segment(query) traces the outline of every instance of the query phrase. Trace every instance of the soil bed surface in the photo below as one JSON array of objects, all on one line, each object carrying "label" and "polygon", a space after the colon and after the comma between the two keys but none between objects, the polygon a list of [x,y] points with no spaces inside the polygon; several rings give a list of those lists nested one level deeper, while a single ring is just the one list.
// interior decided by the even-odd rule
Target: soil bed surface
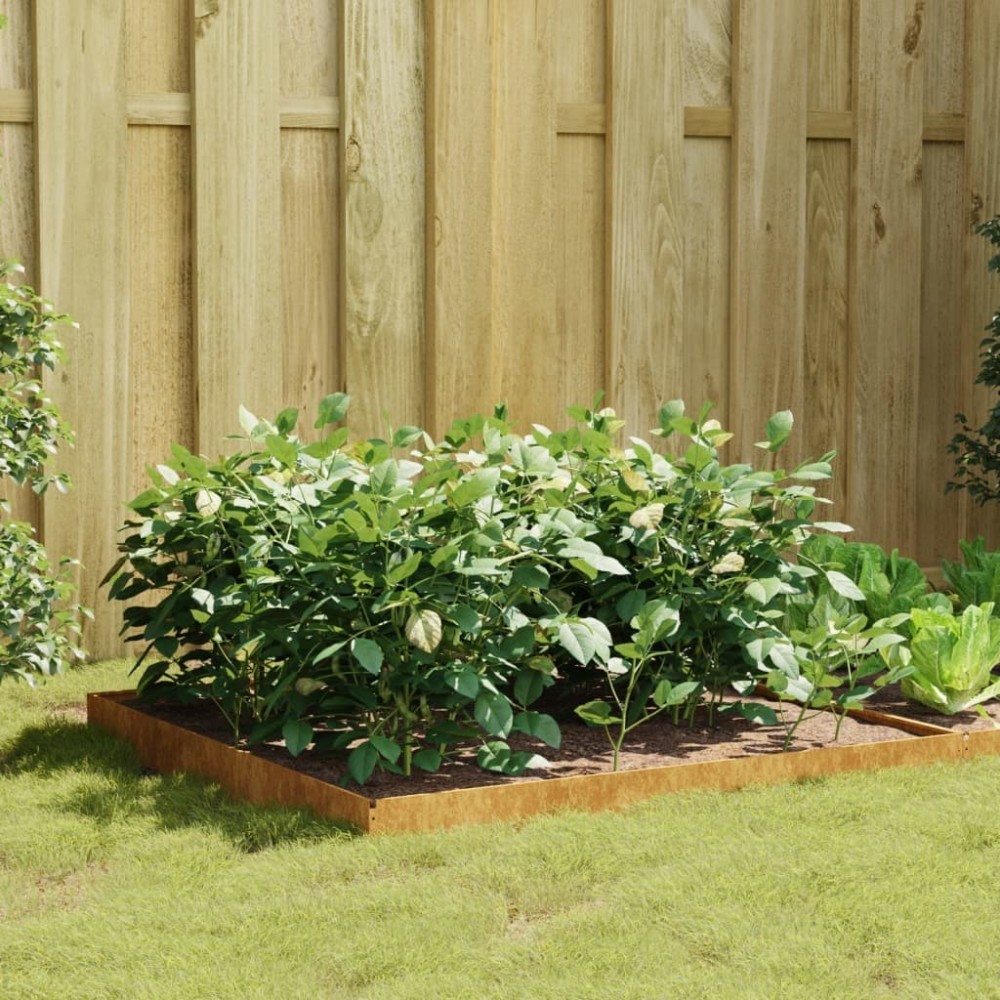
[{"label": "soil bed surface", "polygon": [[862,703],[864,708],[892,714],[960,732],[1000,729],[1000,702],[993,700],[982,704],[989,718],[984,718],[974,709],[969,709],[950,716],[938,712],[917,702],[907,699],[897,684],[887,686],[877,691]]},{"label": "soil bed surface", "polygon": [[[377,771],[363,788],[346,781],[346,753],[307,750],[297,758],[290,757],[280,740],[249,747],[252,754],[332,784],[341,784],[368,797],[380,798],[612,771],[612,752],[604,732],[572,720],[561,720],[562,743],[558,751],[529,738],[514,736],[507,741],[513,749],[535,752],[549,760],[548,768],[531,770],[515,778],[483,771],[476,763],[477,744],[462,748],[435,774],[415,770],[410,778]],[[786,733],[784,726],[761,726],[739,718],[725,717],[712,728],[702,724],[676,726],[660,718],[638,727],[627,739],[620,756],[620,771],[784,752]],[[898,729],[849,718],[842,720],[838,737],[834,742],[836,719],[824,711],[807,717],[797,728],[787,752],[826,747],[916,738]],[[160,702],[152,705],[131,701],[127,706],[231,746],[233,734],[214,704],[180,705]]]}]

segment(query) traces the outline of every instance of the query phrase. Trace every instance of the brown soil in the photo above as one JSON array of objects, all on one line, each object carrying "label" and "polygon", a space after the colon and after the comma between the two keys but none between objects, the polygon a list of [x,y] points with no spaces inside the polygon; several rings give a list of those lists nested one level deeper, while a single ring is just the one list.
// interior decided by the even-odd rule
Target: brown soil
[{"label": "brown soil", "polygon": [[954,731],[992,730],[1000,727],[1000,702],[994,700],[986,703],[982,706],[988,717],[984,718],[974,709],[965,710],[950,716],[939,713],[928,707],[908,699],[902,694],[898,685],[890,685],[878,691],[863,703],[865,708],[889,713],[931,724]]},{"label": "brown soil", "polygon": [[[507,777],[483,771],[476,765],[476,746],[464,747],[435,774],[417,771],[409,778],[377,771],[365,786],[364,794],[377,798],[611,771],[612,753],[604,732],[575,721],[561,721],[562,743],[559,751],[518,735],[508,741],[513,749],[524,749],[544,756],[550,763],[545,769],[534,769],[518,777]],[[783,752],[786,732],[783,726],[768,727],[729,717],[710,728],[703,723],[675,726],[661,717],[637,728],[627,739],[620,758],[620,769],[626,770]],[[837,745],[845,745],[915,738],[898,729],[848,718],[843,720],[835,743],[836,720],[828,713],[817,713],[805,719],[797,729],[787,752]],[[256,755],[330,783],[359,787],[346,779],[345,753],[307,750],[298,758],[292,758],[278,741],[249,748]],[[151,706],[132,702],[130,706],[166,721],[225,743],[231,743],[231,731],[212,704],[185,706],[161,703]]]}]

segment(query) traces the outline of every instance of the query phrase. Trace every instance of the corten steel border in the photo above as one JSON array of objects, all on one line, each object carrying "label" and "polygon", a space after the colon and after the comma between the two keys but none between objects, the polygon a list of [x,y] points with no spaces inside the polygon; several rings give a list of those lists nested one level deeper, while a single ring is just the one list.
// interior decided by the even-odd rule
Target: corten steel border
[{"label": "corten steel border", "polygon": [[843,773],[962,759],[968,754],[966,735],[998,736],[988,750],[984,741],[977,753],[1000,752],[1000,734],[963,734],[881,713],[867,713],[871,721],[906,729],[919,738],[690,763],[373,799],[294,771],[143,713],[124,703],[135,697],[133,690],[87,694],[88,722],[132,743],[143,764],[159,772],[186,772],[217,782],[237,798],[256,803],[308,807],[320,816],[345,822],[367,833],[413,832],[483,823],[513,821],[562,810],[595,811],[618,809],[659,794],[702,789],[735,790],[754,785],[776,784]]}]

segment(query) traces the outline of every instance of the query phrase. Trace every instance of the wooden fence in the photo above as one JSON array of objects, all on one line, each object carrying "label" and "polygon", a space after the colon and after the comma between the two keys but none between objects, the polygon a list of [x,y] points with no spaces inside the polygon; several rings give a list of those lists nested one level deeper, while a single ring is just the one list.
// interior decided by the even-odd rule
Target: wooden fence
[{"label": "wooden fence", "polygon": [[954,554],[958,537],[996,528],[997,519],[942,491],[953,465],[945,450],[957,410],[984,406],[972,393],[979,333],[1000,301],[972,223],[1000,210],[1000,4],[995,0],[167,0],[0,0],[11,21],[0,40],[0,252],[23,259],[34,284],[83,325],[67,339],[71,362],[51,386],[78,433],[77,449],[60,460],[77,481],[72,496],[16,501],[54,551],[83,558],[83,597],[99,610],[88,643],[96,656],[117,650],[117,617],[96,592],[129,498],[174,439],[206,452],[220,451],[241,403],[266,416],[346,387],[359,432],[412,422],[438,432],[451,420],[505,398],[524,423],[561,424],[566,404],[590,401],[599,390],[644,435],[661,400],[682,396],[693,407],[708,398],[736,435],[728,457],[747,457],[769,413],[789,406],[797,418],[796,457],[838,449],[835,516],[930,566]]}]

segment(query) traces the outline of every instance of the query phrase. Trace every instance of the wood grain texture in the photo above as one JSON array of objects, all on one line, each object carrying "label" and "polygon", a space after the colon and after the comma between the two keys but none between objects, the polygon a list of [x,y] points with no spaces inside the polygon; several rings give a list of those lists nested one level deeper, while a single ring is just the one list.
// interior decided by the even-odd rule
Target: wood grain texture
[{"label": "wood grain texture", "polygon": [[608,234],[608,328],[611,402],[635,432],[643,434],[654,425],[659,404],[678,395],[682,384],[684,321],[684,129],[683,78],[684,4],[679,1],[618,2],[609,7],[609,39]]},{"label": "wood grain texture", "polygon": [[731,222],[728,197],[731,181],[731,144],[727,139],[686,139],[684,146],[685,162],[684,363],[681,393],[690,413],[697,413],[702,402],[714,403],[713,416],[727,426],[729,417],[730,269]]},{"label": "wood grain texture", "polygon": [[964,111],[964,20],[966,0],[936,0],[921,5],[922,32],[925,39],[924,85],[924,111],[931,113],[948,113],[959,115]]},{"label": "wood grain texture", "polygon": [[684,104],[694,107],[730,107],[732,99],[732,25],[734,0],[688,0],[685,42]]},{"label": "wood grain texture", "polygon": [[525,430],[528,422],[559,424],[563,418],[558,393],[562,363],[556,318],[555,207],[553,201],[556,149],[553,55],[555,41],[553,0],[508,0],[491,5],[492,35],[494,42],[493,87],[494,145],[492,257],[493,265],[492,305],[494,328],[492,343],[493,397],[509,401],[512,415]]},{"label": "wood grain texture", "polygon": [[[30,124],[0,124],[0,211],[0,258],[19,260],[26,270],[19,280],[33,287],[37,282],[35,216],[35,204],[34,129]],[[0,496],[11,504],[11,518],[40,526],[40,508],[37,498],[30,488],[19,488],[12,483],[0,480]]]},{"label": "wood grain texture", "polygon": [[130,0],[126,5],[126,23],[124,27],[126,54],[126,85],[128,94],[173,92],[185,93],[191,90],[191,46],[193,25],[191,15],[192,0]]},{"label": "wood grain texture", "polygon": [[301,409],[298,434],[309,439],[321,399],[339,389],[341,381],[338,338],[339,302],[338,220],[339,198],[338,145],[336,136],[328,132],[294,130],[282,132],[282,192],[283,348],[284,404]]},{"label": "wood grain texture", "polygon": [[[121,26],[125,17],[125,0],[110,0],[69,6],[52,0],[38,0],[35,5],[37,85],[38,239],[40,291],[79,321],[81,329],[66,338],[68,365],[48,380],[51,394],[78,435],[75,449],[61,454],[56,465],[71,474],[76,488],[67,496],[50,493],[44,501],[44,536],[51,556],[80,558],[87,571],[81,578],[80,600],[91,608],[99,604],[96,582],[114,560],[115,535],[129,488],[129,429],[128,254],[126,173],[125,58]],[[97,658],[119,651],[117,609],[106,608],[84,632],[84,646]]]},{"label": "wood grain texture", "polygon": [[850,349],[848,269],[851,150],[848,143],[826,140],[809,142],[807,149],[807,184],[804,353],[803,392],[806,416],[800,447],[806,455],[816,457],[830,450],[838,451],[833,480],[821,493],[835,503],[830,519],[852,522],[848,424],[851,418],[849,409]]},{"label": "wood grain texture", "polygon": [[0,90],[31,90],[34,85],[33,58],[34,38],[34,28],[31,0],[5,0],[1,12],[8,17],[7,27],[0,31]]},{"label": "wood grain texture", "polygon": [[427,269],[427,362],[426,377],[427,423],[433,435],[441,435],[455,418],[467,416],[492,405],[494,388],[490,344],[493,334],[492,297],[492,232],[493,218],[492,97],[493,55],[490,40],[490,9],[487,0],[429,0],[427,11],[427,78],[428,82],[427,143],[428,154],[426,255]]},{"label": "wood grain texture", "polygon": [[[1000,6],[990,0],[966,0],[965,43],[965,109],[968,127],[965,149],[965,185],[968,228],[966,232],[964,258],[962,365],[963,377],[963,409],[975,427],[979,426],[996,400],[995,394],[972,386],[979,369],[979,345],[985,327],[1000,306],[1000,281],[986,267],[991,248],[983,238],[972,231],[972,226],[1000,213],[1000,145],[997,141],[997,123],[1000,119],[1000,22]],[[961,537],[970,538],[982,533],[992,546],[1000,545],[1000,523],[995,504],[977,508],[963,496],[961,527]]]},{"label": "wood grain texture", "polygon": [[963,391],[962,351],[957,348],[968,334],[962,328],[962,278],[965,231],[963,180],[963,152],[961,146],[948,144],[926,144],[923,153],[923,186],[921,314],[919,350],[919,382],[917,483],[920,498],[915,557],[921,565],[939,564],[943,558],[958,559],[957,529],[960,513],[960,497],[944,493],[944,484],[951,478],[955,461],[946,448],[955,430],[950,415],[959,409]]},{"label": "wood grain texture", "polygon": [[385,435],[389,425],[420,424],[423,419],[425,272],[424,260],[425,210],[424,137],[423,2],[415,0],[344,0],[342,8],[342,143],[341,228],[342,316],[340,327],[343,346],[342,377],[353,398],[351,424],[358,433]]},{"label": "wood grain texture", "polygon": [[278,50],[272,34],[279,12],[275,0],[230,0],[196,9],[193,93],[195,275],[194,288],[198,399],[198,448],[214,456],[224,447],[224,436],[239,431],[238,410],[241,404],[261,417],[272,417],[283,407],[282,353],[277,341],[281,323],[281,265],[280,157],[278,111]]},{"label": "wood grain texture", "polygon": [[[777,4],[745,0],[737,6],[734,29],[733,250],[733,306],[730,422],[737,454],[749,461],[753,442],[761,439],[767,419],[778,410],[792,409],[800,427],[808,428],[810,416],[803,406],[805,212],[806,208],[806,131],[808,8],[797,0],[782,0]],[[789,446],[792,455],[801,452],[800,436]]]},{"label": "wood grain texture", "polygon": [[849,112],[851,108],[852,48],[851,24],[852,10],[851,0],[809,0],[808,83],[808,107],[812,110]]},{"label": "wood grain texture", "polygon": [[[559,354],[564,360],[563,375],[556,402],[560,407],[558,427],[569,423],[562,410],[571,405],[592,403],[598,393],[607,391],[605,359],[605,140],[597,136],[563,136],[556,141],[554,198],[556,211],[556,332]],[[572,99],[603,101],[605,85],[605,6],[601,0],[559,0],[555,8],[556,36],[561,43],[554,47],[555,77],[553,86],[557,100]]]},{"label": "wood grain texture", "polygon": [[[192,314],[191,142],[187,128],[130,128],[128,133],[129,277],[129,378],[127,393],[129,407],[130,453],[129,498],[149,486],[146,467],[166,460],[174,441],[192,449],[196,439],[195,347]],[[155,198],[148,197],[150,189],[158,192]]]},{"label": "wood grain texture", "polygon": [[21,89],[0,90],[0,123],[31,123],[34,119],[34,100],[32,91]]},{"label": "wood grain texture", "polygon": [[279,19],[281,95],[299,98],[317,96],[332,97],[337,95],[339,83],[338,58],[338,0],[287,0],[282,6]]},{"label": "wood grain texture", "polygon": [[917,455],[920,324],[922,121],[922,78],[923,44],[917,8],[908,0],[855,0],[854,23],[856,82],[853,95],[855,122],[851,290],[853,417],[850,451],[853,492],[859,503],[851,515],[859,538],[874,538],[905,553],[916,551],[918,503]]}]

